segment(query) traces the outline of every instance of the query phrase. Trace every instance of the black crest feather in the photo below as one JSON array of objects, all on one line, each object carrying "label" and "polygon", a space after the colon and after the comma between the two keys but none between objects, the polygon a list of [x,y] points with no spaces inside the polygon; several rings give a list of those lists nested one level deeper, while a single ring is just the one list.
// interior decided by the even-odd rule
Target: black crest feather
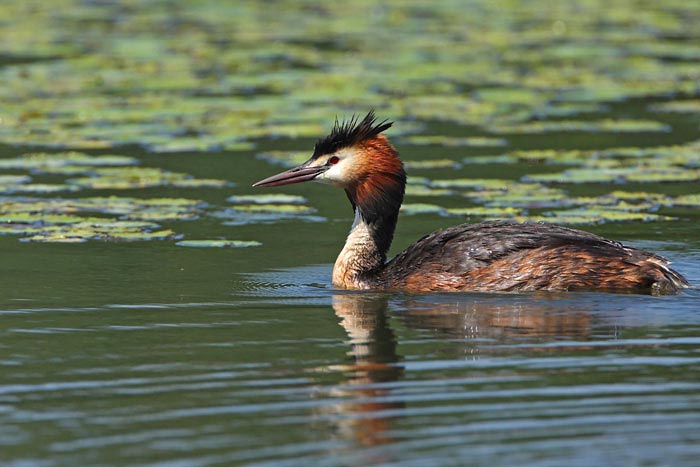
[{"label": "black crest feather", "polygon": [[331,154],[345,147],[350,147],[370,138],[376,136],[392,126],[393,122],[386,120],[377,123],[373,109],[360,121],[358,116],[354,115],[350,120],[340,123],[336,118],[334,126],[330,134],[318,140],[315,146],[314,150],[313,159],[322,155]]}]

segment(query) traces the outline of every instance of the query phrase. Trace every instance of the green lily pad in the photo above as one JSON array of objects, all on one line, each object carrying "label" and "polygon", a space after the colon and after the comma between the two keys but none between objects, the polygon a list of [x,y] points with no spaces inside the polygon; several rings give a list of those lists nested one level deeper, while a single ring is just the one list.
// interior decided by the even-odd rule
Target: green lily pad
[{"label": "green lily pad", "polygon": [[4,213],[0,214],[0,223],[15,224],[41,224],[45,225],[52,224],[66,224],[83,222],[84,218],[79,216],[60,214],[38,213],[15,212],[11,213]]},{"label": "green lily pad", "polygon": [[500,138],[475,136],[469,137],[455,137],[439,135],[428,136],[422,135],[414,135],[403,138],[407,143],[417,145],[439,145],[451,147],[498,147],[508,145],[507,140]]},{"label": "green lily pad", "polygon": [[79,188],[74,186],[62,184],[49,184],[31,183],[33,184],[9,185],[4,185],[0,184],[0,192],[9,194],[10,193],[48,193],[79,191]]},{"label": "green lily pad", "polygon": [[483,88],[476,91],[475,95],[478,100],[490,101],[499,103],[531,105],[540,103],[546,99],[541,92],[535,90],[518,87],[512,88]]},{"label": "green lily pad", "polygon": [[630,173],[625,176],[626,180],[633,182],[658,183],[669,182],[687,182],[700,180],[700,169],[667,168],[662,170],[648,169]]},{"label": "green lily pad", "polygon": [[197,215],[205,205],[202,201],[189,199],[177,198],[132,198],[111,196],[113,197],[100,197],[82,198],[74,200],[67,200],[63,208],[69,211],[96,212],[111,214],[119,214],[131,217],[138,217],[142,213],[153,213],[162,212],[167,216],[171,213],[178,213],[183,215],[185,219],[191,218]]},{"label": "green lily pad", "polygon": [[220,151],[224,149],[231,151],[236,150],[236,151],[251,150],[255,147],[254,143],[231,140],[227,138],[207,137],[185,137],[169,138],[159,142],[152,141],[147,144],[147,148],[152,152],[161,153],[194,152],[203,152]]},{"label": "green lily pad", "polygon": [[0,169],[33,169],[40,172],[43,170],[49,171],[54,168],[74,166],[87,167],[116,166],[124,166],[135,165],[139,163],[138,159],[132,157],[116,155],[111,155],[91,156],[82,152],[69,151],[71,152],[47,153],[29,153],[17,158],[4,159],[0,159]]},{"label": "green lily pad", "polygon": [[700,207],[700,192],[695,194],[682,195],[663,201],[663,204],[668,205],[675,206],[679,206]]},{"label": "green lily pad", "polygon": [[474,206],[473,207],[453,208],[446,209],[445,212],[450,215],[459,216],[471,216],[497,218],[509,218],[521,214],[522,210],[514,207],[496,207]]},{"label": "green lily pad", "polygon": [[474,201],[485,203],[488,207],[515,208],[529,208],[562,207],[571,205],[574,201],[561,189],[548,187],[538,183],[525,183],[513,182],[505,188],[480,190],[465,192],[464,196],[470,198]]},{"label": "green lily pad", "polygon": [[[29,236],[25,241],[40,242],[81,242],[91,240],[120,241],[134,241],[161,240],[178,237],[176,233],[170,230],[158,230],[160,226],[152,221],[178,221],[194,219],[201,215],[205,204],[197,200],[170,198],[139,199],[135,198],[103,197],[72,199],[54,199],[11,197],[0,197],[0,234],[11,234]],[[120,215],[120,219],[87,217],[79,214],[95,212],[116,215]]]},{"label": "green lily pad", "polygon": [[594,169],[585,169],[572,169],[557,173],[531,174],[524,176],[522,180],[526,182],[555,183],[593,183],[600,182],[607,183],[623,181],[629,171],[624,169],[610,170],[603,171]]},{"label": "green lily pad", "polygon": [[507,125],[494,126],[489,130],[496,133],[530,134],[536,133],[559,132],[603,132],[618,133],[659,132],[667,132],[672,129],[669,125],[659,122],[648,120],[611,120],[610,119],[595,122],[591,121],[544,121]]},{"label": "green lily pad", "polygon": [[407,177],[407,186],[428,186],[431,182],[432,181],[428,178],[426,177],[422,177],[410,175],[408,176]]},{"label": "green lily pad", "polygon": [[461,164],[455,161],[448,159],[435,159],[433,160],[409,161],[405,161],[404,164],[405,168],[410,170],[431,169],[453,168],[457,168],[461,167]]},{"label": "green lily pad", "polygon": [[315,211],[316,210],[308,206],[295,204],[251,204],[247,205],[236,205],[233,209],[244,212],[253,213],[274,213],[297,214],[307,214]]},{"label": "green lily pad", "polygon": [[445,210],[443,207],[436,205],[432,204],[420,203],[404,203],[401,207],[400,212],[406,215],[431,214],[443,214]]},{"label": "green lily pad", "polygon": [[85,229],[106,232],[114,230],[132,231],[135,230],[152,230],[156,229],[160,226],[154,222],[138,221],[132,221],[116,220],[95,218],[90,220],[85,219],[78,223],[74,224],[75,230]]},{"label": "green lily pad", "polygon": [[171,230],[152,230],[158,228],[158,224],[146,223],[137,223],[129,221],[98,220],[92,221],[85,221],[50,229],[44,229],[20,240],[28,242],[61,243],[80,243],[90,240],[115,241],[139,241],[162,240],[176,238],[177,234]]},{"label": "green lily pad", "polygon": [[607,210],[629,212],[642,212],[656,210],[659,205],[657,202],[649,202],[643,201],[631,202],[623,200],[615,200],[608,197],[603,196],[595,198],[591,203],[587,200],[583,202],[578,198],[573,199],[575,203],[584,206],[598,206],[603,207]]},{"label": "green lily pad", "polygon": [[405,196],[427,196],[431,197],[436,196],[448,196],[454,194],[454,190],[433,188],[426,186],[422,185],[408,184],[405,190]]},{"label": "green lily pad", "polygon": [[11,186],[23,184],[30,182],[32,179],[31,177],[24,175],[0,175],[0,187],[9,185]]},{"label": "green lily pad", "polygon": [[198,212],[189,210],[173,209],[152,208],[148,209],[141,209],[137,211],[126,214],[122,218],[126,219],[161,222],[178,221],[192,220],[197,219],[200,217]]},{"label": "green lily pad", "polygon": [[600,82],[585,86],[578,87],[567,89],[562,89],[558,96],[559,100],[574,103],[594,103],[620,101],[638,94],[621,83],[604,82]]},{"label": "green lily pad", "polygon": [[269,151],[256,155],[257,158],[273,164],[280,165],[287,167],[293,167],[301,164],[309,159],[310,155],[308,152],[290,151]]},{"label": "green lily pad", "polygon": [[175,187],[182,188],[220,188],[233,186],[233,183],[229,182],[225,180],[217,179],[205,179],[187,178],[177,180],[173,180],[170,184]]},{"label": "green lily pad", "polygon": [[700,60],[700,48],[695,44],[686,44],[670,41],[656,40],[658,41],[641,42],[637,42],[627,47],[634,53],[642,55],[673,58],[687,60]]},{"label": "green lily pad", "polygon": [[608,198],[618,200],[624,200],[629,201],[633,200],[648,201],[660,201],[667,198],[667,196],[663,194],[658,193],[642,192],[632,192],[620,190],[615,190],[608,194],[601,197],[602,199]]},{"label": "green lily pad", "polygon": [[[256,204],[265,198],[257,198],[257,195],[250,195],[257,201],[246,204],[235,204],[222,210],[212,211],[207,214],[213,217],[224,220],[224,225],[232,226],[254,224],[268,224],[290,219],[313,222],[324,222],[325,218],[313,215],[317,211],[313,208],[302,204],[281,203],[282,199],[274,197],[268,198],[269,203],[261,204]],[[290,200],[295,203],[301,201],[295,197]],[[242,201],[243,197],[236,199]]]},{"label": "green lily pad", "polygon": [[65,176],[65,177],[89,174],[94,170],[94,166],[75,165],[57,166],[44,166],[36,167],[30,171],[35,174]]},{"label": "green lily pad", "polygon": [[293,138],[306,137],[316,137],[323,134],[327,129],[323,127],[320,123],[272,123],[258,127],[255,130],[249,129],[246,136],[255,137],[289,137]]},{"label": "green lily pad", "polygon": [[611,210],[604,207],[597,209],[594,206],[589,208],[583,208],[548,212],[543,216],[531,216],[515,219],[543,222],[547,222],[578,225],[586,225],[601,224],[611,222],[647,222],[667,220],[671,220],[674,218],[656,214],[637,212],[626,212],[618,210]]},{"label": "green lily pad", "polygon": [[261,246],[262,243],[255,241],[229,240],[183,240],[176,242],[176,245],[185,247],[206,248],[243,248],[257,246]]},{"label": "green lily pad", "polygon": [[173,172],[157,168],[127,167],[123,168],[100,168],[93,171],[94,176],[70,179],[66,182],[83,188],[98,189],[110,189],[114,190],[155,187],[159,186],[194,187],[224,187],[229,183],[223,180],[207,179],[195,179],[186,174]]},{"label": "green lily pad", "polygon": [[514,163],[518,161],[517,157],[507,154],[502,155],[492,156],[471,156],[463,159],[462,162],[465,164],[509,164]]},{"label": "green lily pad", "polygon": [[7,225],[0,225],[0,235],[13,235],[24,236],[43,231],[38,227],[31,227],[26,225],[20,224],[9,224]]},{"label": "green lily pad", "polygon": [[564,102],[547,106],[538,112],[538,115],[544,117],[567,117],[590,113],[601,113],[607,110],[607,106],[597,103],[590,103],[582,102],[578,103]]},{"label": "green lily pad", "polygon": [[303,196],[283,194],[276,193],[274,194],[240,195],[228,196],[227,201],[234,204],[263,204],[267,205],[272,204],[290,204],[297,205],[306,203],[308,201]]},{"label": "green lily pad", "polygon": [[430,186],[436,188],[466,188],[489,189],[506,189],[511,184],[516,183],[510,180],[498,179],[476,179],[463,178],[461,179],[455,179],[433,180],[430,182]]},{"label": "green lily pad", "polygon": [[27,242],[42,243],[84,243],[88,241],[88,238],[80,236],[75,236],[68,233],[53,233],[49,234],[42,234],[34,235],[27,237],[21,239],[21,241]]},{"label": "green lily pad", "polygon": [[700,99],[695,99],[693,100],[687,100],[673,101],[655,104],[650,107],[651,111],[662,112],[690,113],[695,114],[700,113]]},{"label": "green lily pad", "polygon": [[591,159],[594,155],[591,151],[571,150],[567,149],[565,150],[549,149],[547,150],[537,150],[513,151],[508,155],[520,161],[531,162],[545,162],[549,164],[576,165],[582,165],[587,161]]}]

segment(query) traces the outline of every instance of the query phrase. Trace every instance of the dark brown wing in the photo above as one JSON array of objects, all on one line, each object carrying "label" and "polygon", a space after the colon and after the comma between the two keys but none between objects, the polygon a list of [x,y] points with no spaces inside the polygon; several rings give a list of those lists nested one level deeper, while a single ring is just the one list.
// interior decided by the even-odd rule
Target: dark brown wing
[{"label": "dark brown wing", "polygon": [[551,224],[533,223],[516,223],[499,221],[470,225],[465,224],[434,232],[424,237],[401,253],[386,265],[382,277],[388,287],[413,290],[462,290],[485,291],[600,289],[644,289],[670,292],[688,285],[681,275],[667,267],[668,263],[665,259],[648,252],[627,247],[619,243],[590,233]]}]

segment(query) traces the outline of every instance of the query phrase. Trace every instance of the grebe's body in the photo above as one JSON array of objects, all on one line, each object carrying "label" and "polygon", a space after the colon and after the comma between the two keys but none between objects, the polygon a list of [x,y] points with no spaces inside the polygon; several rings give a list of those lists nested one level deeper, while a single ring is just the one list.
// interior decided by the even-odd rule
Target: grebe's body
[{"label": "grebe's body", "polygon": [[674,292],[688,284],[681,275],[668,267],[668,261],[661,257],[645,251],[627,247],[619,243],[585,232],[550,224],[528,223],[521,224],[501,221],[470,225],[464,224],[431,233],[406,249],[374,274],[365,277],[352,273],[346,276],[351,279],[334,281],[338,285],[348,288],[374,288],[419,291],[482,291],[587,290],[620,291],[624,290],[655,291],[665,293]]},{"label": "grebe's body", "polygon": [[253,186],[278,186],[312,180],[328,183],[344,188],[355,212],[355,221],[333,268],[333,286],[348,289],[379,289],[417,291],[485,291],[585,290],[638,291],[673,293],[689,285],[682,275],[668,267],[668,261],[652,253],[632,248],[590,233],[555,225],[536,223],[488,222],[472,225],[463,224],[428,234],[387,263],[386,256],[391,244],[406,183],[406,176],[397,152],[381,132],[392,125],[388,122],[377,123],[371,111],[362,121],[352,120],[345,124],[336,124],[331,134],[318,141],[312,158],[300,166],[258,182]]}]

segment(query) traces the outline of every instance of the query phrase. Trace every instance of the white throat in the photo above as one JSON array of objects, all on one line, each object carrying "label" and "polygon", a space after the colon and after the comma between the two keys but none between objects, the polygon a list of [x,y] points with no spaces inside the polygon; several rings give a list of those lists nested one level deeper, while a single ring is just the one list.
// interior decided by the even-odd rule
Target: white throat
[{"label": "white throat", "polygon": [[361,273],[370,269],[375,266],[373,259],[377,248],[370,231],[369,227],[361,215],[360,210],[356,208],[354,221],[343,248],[336,260],[333,271],[333,285],[336,287],[352,289],[365,289],[370,288],[369,284],[359,278]]}]

